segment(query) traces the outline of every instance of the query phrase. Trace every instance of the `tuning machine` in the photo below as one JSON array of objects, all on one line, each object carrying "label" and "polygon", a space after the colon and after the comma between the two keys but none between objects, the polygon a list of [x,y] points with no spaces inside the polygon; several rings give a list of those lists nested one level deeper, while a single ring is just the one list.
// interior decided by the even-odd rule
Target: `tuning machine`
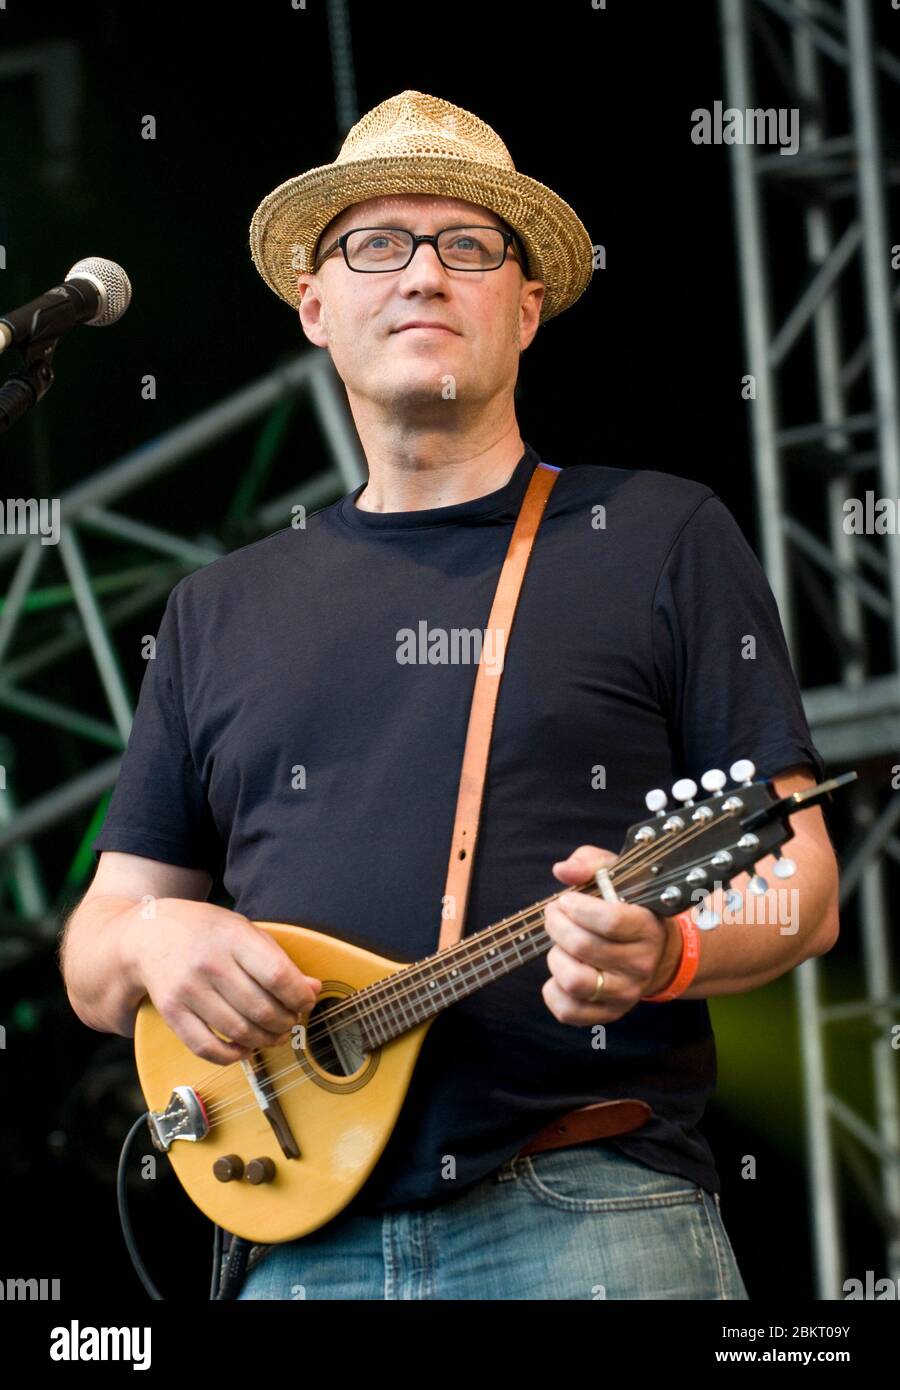
[{"label": "tuning machine", "polygon": [[756,767],[750,759],[740,759],[731,765],[729,773],[733,781],[745,787],[751,787],[756,771]]},{"label": "tuning machine", "polygon": [[722,919],[720,914],[705,906],[694,912],[694,920],[697,927],[701,930],[710,930],[720,926]]},{"label": "tuning machine", "polygon": [[795,861],[789,857],[782,855],[780,848],[776,847],[773,851],[775,862],[773,868],[773,872],[778,879],[786,879],[791,877],[795,874],[797,866]]}]

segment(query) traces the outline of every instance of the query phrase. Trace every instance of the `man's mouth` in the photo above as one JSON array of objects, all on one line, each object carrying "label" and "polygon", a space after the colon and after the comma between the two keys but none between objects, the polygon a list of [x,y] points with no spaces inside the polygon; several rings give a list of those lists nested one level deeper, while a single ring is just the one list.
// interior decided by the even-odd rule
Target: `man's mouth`
[{"label": "man's mouth", "polygon": [[392,331],[396,332],[417,331],[428,331],[437,332],[454,333],[454,331],[445,325],[437,323],[429,323],[424,322],[413,322],[402,326]]}]

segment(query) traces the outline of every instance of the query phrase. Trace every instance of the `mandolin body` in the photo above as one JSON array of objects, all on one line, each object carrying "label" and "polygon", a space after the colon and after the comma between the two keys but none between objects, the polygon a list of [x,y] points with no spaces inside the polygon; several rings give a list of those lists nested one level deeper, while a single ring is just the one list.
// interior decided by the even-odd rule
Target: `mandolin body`
[{"label": "mandolin body", "polygon": [[[363,1185],[384,1149],[401,1111],[430,1019],[363,1055],[340,1040],[347,1053],[338,1060],[326,1044],[330,1040],[326,1012],[362,988],[406,968],[401,964],[309,928],[257,921],[254,925],[268,932],[303,972],[323,981],[317,1001],[292,1043],[254,1052],[253,1061],[262,1067],[259,1092],[241,1062],[221,1066],[196,1056],[170,1029],[148,997],[138,1009],[134,1036],[137,1071],[149,1112],[165,1112],[177,1087],[186,1087],[196,1094],[209,1129],[202,1138],[173,1138],[166,1151],[179,1180],[194,1204],[223,1229],[255,1243],[279,1243],[311,1233],[339,1214]],[[234,1155],[243,1162],[244,1174],[222,1181],[213,1165]],[[271,1178],[253,1183],[246,1171],[252,1160],[269,1158],[274,1166]],[[264,1102],[272,1094],[280,1110],[281,1137],[266,1118]],[[295,1145],[300,1155],[288,1156],[285,1151],[285,1128]]]}]

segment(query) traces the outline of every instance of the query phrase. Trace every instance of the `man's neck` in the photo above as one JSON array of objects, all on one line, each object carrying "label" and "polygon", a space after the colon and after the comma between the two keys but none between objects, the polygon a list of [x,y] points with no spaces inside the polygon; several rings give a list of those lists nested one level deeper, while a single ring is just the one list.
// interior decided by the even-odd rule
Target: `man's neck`
[{"label": "man's neck", "polygon": [[511,477],[526,448],[516,425],[506,435],[485,447],[467,448],[463,442],[441,439],[436,446],[400,451],[390,449],[379,452],[366,449],[370,479],[355,503],[360,510],[375,512],[400,512],[430,509],[460,504],[487,495],[504,487]]}]

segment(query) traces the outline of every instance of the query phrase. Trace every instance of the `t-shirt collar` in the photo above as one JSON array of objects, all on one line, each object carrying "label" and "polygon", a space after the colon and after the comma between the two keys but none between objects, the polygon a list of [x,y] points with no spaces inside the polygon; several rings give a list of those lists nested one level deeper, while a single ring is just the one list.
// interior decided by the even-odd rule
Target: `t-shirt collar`
[{"label": "t-shirt collar", "polygon": [[518,511],[534,469],[540,461],[539,455],[529,444],[524,443],[524,452],[509,479],[501,488],[477,498],[456,504],[434,508],[395,512],[372,512],[362,510],[354,505],[366,484],[361,484],[353,491],[341,499],[337,505],[338,514],[343,522],[359,529],[395,529],[411,530],[434,526],[462,523],[489,518],[514,520]]}]

